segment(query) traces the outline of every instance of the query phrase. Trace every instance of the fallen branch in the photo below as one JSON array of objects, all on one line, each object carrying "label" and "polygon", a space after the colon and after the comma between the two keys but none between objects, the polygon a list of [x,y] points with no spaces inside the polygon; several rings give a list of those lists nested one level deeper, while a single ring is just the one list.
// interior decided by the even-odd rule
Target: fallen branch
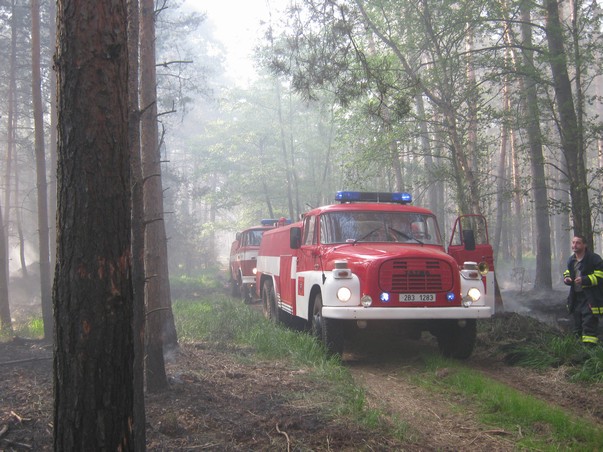
[{"label": "fallen branch", "polygon": [[32,446],[28,444],[18,442],[6,439],[2,439],[2,442],[11,446],[14,446],[30,450],[32,449]]},{"label": "fallen branch", "polygon": [[279,427],[278,422],[276,425],[276,431],[280,434],[284,435],[287,441],[287,451],[290,452],[291,448],[291,446],[290,439],[287,433],[280,430]]},{"label": "fallen branch", "polygon": [[8,429],[8,425],[3,425],[0,429],[0,438],[6,434],[9,428]]},{"label": "fallen branch", "polygon": [[13,411],[11,411],[10,414],[17,419],[19,423],[23,423],[25,421],[29,421],[32,419],[30,418],[24,418]]},{"label": "fallen branch", "polygon": [[485,434],[502,435],[510,435],[511,433],[507,431],[499,429],[496,429],[492,430],[488,430],[481,432]]},{"label": "fallen branch", "polygon": [[0,362],[0,366],[18,364],[33,362],[38,361],[48,360],[54,358],[51,356],[47,357],[42,357],[25,359],[12,361]]}]

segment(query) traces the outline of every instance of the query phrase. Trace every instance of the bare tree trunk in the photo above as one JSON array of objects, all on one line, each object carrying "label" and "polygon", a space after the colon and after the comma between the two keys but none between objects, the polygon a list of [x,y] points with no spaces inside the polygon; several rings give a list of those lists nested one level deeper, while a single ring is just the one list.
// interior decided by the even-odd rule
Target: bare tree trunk
[{"label": "bare tree trunk", "polygon": [[[0,331],[12,333],[12,324],[9,301],[8,294],[8,260],[6,259],[7,253],[6,249],[7,245],[6,237],[3,233],[0,239]],[[4,227],[2,217],[2,210],[0,206],[0,230],[4,230]]]},{"label": "bare tree trunk", "polygon": [[134,450],[133,431],[133,362],[132,323],[133,299],[130,262],[131,226],[130,167],[128,141],[128,72],[126,0],[97,1],[58,0],[58,43],[56,57],[58,96],[58,209],[57,262],[53,294],[55,311],[54,382],[54,451]]},{"label": "bare tree trunk", "polygon": [[[53,269],[56,262],[56,206],[57,202],[56,195],[57,138],[57,118],[56,85],[56,73],[50,70],[49,77],[50,94],[49,114],[50,118],[48,156],[49,154],[50,177],[48,187],[49,192],[48,197],[49,217],[50,268]],[[52,0],[49,4],[49,27],[50,43],[56,43],[56,2]]]},{"label": "bare tree trunk", "polygon": [[144,262],[146,277],[145,297],[147,306],[146,349],[146,373],[147,391],[158,392],[167,389],[167,381],[163,351],[167,339],[164,334],[166,330],[167,309],[171,310],[171,300],[168,304],[166,289],[162,273],[167,265],[167,255],[164,251],[166,237],[164,220],[161,160],[158,137],[156,91],[155,50],[155,13],[153,0],[141,0],[140,5],[140,93],[140,103],[142,107],[141,136],[142,162],[144,185],[143,189],[145,224],[145,262]]},{"label": "bare tree trunk", "polygon": [[133,319],[132,324],[134,352],[133,370],[134,386],[134,402],[133,406],[134,418],[133,431],[135,451],[144,451],[146,447],[146,420],[144,395],[145,305],[144,232],[143,183],[140,138],[140,115],[138,89],[139,85],[139,5],[138,0],[127,0],[128,22],[128,52],[129,72],[128,76],[129,114],[128,134],[131,175],[132,216],[132,273],[133,295]]},{"label": "bare tree trunk", "polygon": [[[522,87],[525,95],[521,96],[523,100],[525,115],[524,119],[526,126],[530,150],[531,176],[534,200],[536,231],[536,271],[534,283],[534,290],[552,289],[551,263],[551,233],[549,220],[548,199],[544,167],[544,159],[541,134],[539,122],[540,118],[540,111],[538,107],[538,98],[536,90],[536,81],[531,77],[527,76],[522,79]],[[526,68],[525,74],[534,68],[532,35],[531,26],[531,12],[526,1],[523,1],[520,6],[522,18],[522,23],[521,27],[524,64]]]},{"label": "bare tree trunk", "polygon": [[31,0],[32,30],[31,42],[32,46],[32,90],[35,142],[37,189],[39,256],[42,314],[44,326],[44,338],[49,342],[53,336],[53,321],[51,288],[48,213],[46,162],[44,140],[44,127],[41,86],[40,63],[40,13],[39,0]]},{"label": "bare tree trunk", "polygon": [[[17,233],[18,237],[19,249],[20,264],[23,278],[27,279],[28,276],[27,263],[25,255],[25,239],[23,229],[23,225],[21,209],[16,209],[16,213],[15,216]],[[15,193],[19,193],[20,181],[19,173],[15,170]]]},{"label": "bare tree trunk", "polygon": [[[603,136],[599,135],[599,137],[597,140],[597,163],[599,170],[603,170]],[[603,75],[596,76],[596,88],[597,98],[600,99],[603,94]],[[597,104],[597,113],[599,118],[603,117],[603,103],[599,102]],[[603,228],[600,226],[599,239],[600,241],[599,246],[593,249],[600,249],[603,244]],[[600,224],[603,225],[603,210],[600,211],[599,218]],[[600,186],[599,191],[599,197],[602,198],[603,194]]]},{"label": "bare tree trunk", "polygon": [[279,79],[275,79],[274,83],[277,99],[279,125],[280,141],[280,145],[283,157],[283,163],[286,176],[285,180],[289,214],[289,218],[293,219],[296,216],[293,202],[292,183],[292,177],[287,150],[285,132],[285,127],[282,109],[282,97]]},{"label": "bare tree trunk", "polygon": [[[415,95],[415,102],[419,124],[420,136],[421,152],[424,158],[424,165],[428,181],[432,180],[431,175],[434,169],[434,160],[430,144],[428,126],[425,111],[424,99],[421,92]],[[434,212],[438,212],[439,208],[437,189],[433,183],[429,183],[427,190],[428,194],[427,199],[428,199],[427,206],[429,208]]]},{"label": "bare tree trunk", "polygon": [[574,231],[586,236],[590,248],[592,249],[593,234],[590,203],[588,195],[588,187],[586,174],[584,145],[572,93],[571,83],[569,78],[566,53],[564,47],[564,41],[557,0],[545,0],[544,5],[546,9],[546,23],[545,30],[550,53],[549,61],[553,78],[553,85],[559,113],[559,121],[562,149],[567,164],[573,220]]},{"label": "bare tree trunk", "polygon": [[[7,146],[5,176],[4,210],[3,231],[5,244],[8,245],[9,241],[10,219],[11,211],[11,197],[12,189],[11,184],[12,170],[12,166],[15,153],[15,140],[16,112],[16,67],[17,33],[18,29],[17,22],[17,9],[15,5],[15,0],[11,0],[11,45],[9,65],[9,82],[7,100],[8,100],[7,123]],[[6,255],[4,258],[7,264],[6,268],[8,273],[8,264],[9,260],[8,251],[8,246],[4,246]]]},{"label": "bare tree trunk", "polygon": [[495,263],[498,259],[500,254],[502,232],[505,221],[505,207],[504,203],[506,187],[507,154],[509,127],[507,118],[510,116],[510,108],[511,104],[509,92],[510,90],[508,78],[503,79],[503,118],[503,123],[501,128],[497,180],[496,211],[496,220],[494,238],[492,243],[495,257]]},{"label": "bare tree trunk", "polygon": [[523,226],[522,191],[520,176],[519,158],[517,150],[518,146],[516,142],[517,140],[516,134],[512,129],[511,142],[512,166],[513,196],[513,212],[514,221],[512,239],[513,237],[513,245],[514,265],[519,268],[523,266]]}]

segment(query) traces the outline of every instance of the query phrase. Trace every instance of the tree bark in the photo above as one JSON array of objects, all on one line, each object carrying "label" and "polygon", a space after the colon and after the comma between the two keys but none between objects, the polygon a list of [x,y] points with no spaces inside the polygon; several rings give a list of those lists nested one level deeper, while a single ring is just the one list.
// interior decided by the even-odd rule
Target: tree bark
[{"label": "tree bark", "polygon": [[133,294],[133,326],[134,360],[133,364],[134,382],[134,449],[143,452],[146,448],[146,422],[144,392],[144,352],[145,330],[145,300],[144,296],[145,280],[144,257],[144,234],[143,181],[140,142],[140,116],[138,91],[139,83],[139,51],[139,0],[127,0],[128,16],[128,55],[129,67],[128,84],[129,104],[128,108],[129,114],[128,134],[131,172],[132,220],[132,272]]},{"label": "tree bark", "polygon": [[133,300],[130,257],[131,229],[127,94],[128,70],[126,0],[89,1],[59,0],[57,12],[58,24],[58,44],[55,59],[58,93],[58,171],[57,260],[53,298],[55,309],[54,383],[54,450],[134,450],[133,433],[133,341],[132,332]]},{"label": "tree bark", "polygon": [[[12,189],[11,185],[13,162],[15,151],[16,102],[16,69],[17,61],[16,57],[17,49],[17,34],[18,30],[17,21],[17,9],[14,0],[11,1],[11,44],[9,62],[9,74],[8,93],[7,98],[8,102],[7,121],[6,125],[7,135],[7,147],[5,173],[4,213],[3,226],[2,232],[4,236],[5,243],[8,244],[11,212],[11,199]],[[4,258],[9,263],[8,247],[4,246],[6,255]],[[6,277],[8,280],[8,273]]]},{"label": "tree bark", "polygon": [[[50,256],[50,268],[53,269],[56,262],[56,206],[57,202],[56,195],[57,138],[57,116],[56,85],[56,73],[50,70],[49,77],[49,86],[51,87],[49,95],[50,99],[49,109],[50,125],[48,133],[49,137],[48,148],[49,163],[50,168],[48,190],[48,205]],[[51,44],[56,42],[56,2],[52,0],[49,4],[49,24],[48,26]]]},{"label": "tree bark", "polygon": [[[540,123],[540,113],[536,88],[536,82],[533,77],[525,76],[522,81],[522,86],[524,94],[523,99],[526,129],[529,143],[532,190],[534,194],[534,212],[536,227],[536,272],[534,282],[534,290],[552,290],[551,263],[551,234],[549,218],[548,199],[544,167],[544,160]],[[522,1],[520,7],[522,18],[522,24],[521,28],[523,47],[523,57],[525,73],[530,73],[534,70],[533,47],[531,25],[531,12],[526,1]]]},{"label": "tree bark", "polygon": [[40,60],[40,11],[39,0],[31,0],[32,30],[31,36],[32,54],[32,92],[35,144],[37,191],[38,226],[41,297],[42,314],[44,326],[44,339],[50,341],[53,336],[52,302],[51,289],[48,213],[47,184],[46,173],[46,162],[44,140],[44,128],[41,85]]},{"label": "tree bark", "polygon": [[568,73],[567,58],[564,46],[564,41],[557,0],[545,0],[544,5],[546,9],[546,22],[545,29],[549,50],[549,62],[553,78],[553,85],[558,108],[562,150],[567,164],[574,232],[582,234],[586,237],[590,250],[593,244],[591,210],[589,198],[585,164],[585,152],[573,98],[571,84]]},{"label": "tree bark", "polygon": [[167,273],[167,250],[163,206],[163,191],[161,175],[161,158],[158,139],[155,58],[155,13],[153,0],[141,0],[140,5],[140,103],[142,108],[141,125],[141,144],[143,176],[144,182],[143,190],[145,225],[144,262],[146,277],[145,297],[147,309],[146,342],[146,375],[147,391],[155,392],[164,391],[167,387],[163,349],[167,341],[166,333],[168,326],[168,310],[172,311],[169,298],[169,287],[163,273]]},{"label": "tree bark", "polygon": [[[0,331],[12,333],[12,324],[8,294],[8,262],[6,258],[7,254],[6,249],[6,237],[3,233],[0,239]],[[0,206],[0,230],[4,230],[3,220],[2,219],[2,210]]]}]

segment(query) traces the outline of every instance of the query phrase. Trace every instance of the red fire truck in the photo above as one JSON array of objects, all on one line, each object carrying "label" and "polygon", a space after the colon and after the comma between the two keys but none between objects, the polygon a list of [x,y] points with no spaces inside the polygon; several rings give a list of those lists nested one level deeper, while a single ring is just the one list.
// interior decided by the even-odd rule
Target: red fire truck
[{"label": "red fire truck", "polygon": [[409,193],[384,193],[338,192],[336,196],[337,204],[316,208],[305,214],[302,221],[265,232],[258,253],[256,281],[257,296],[261,298],[265,316],[277,322],[298,318],[333,353],[342,353],[346,336],[355,328],[366,329],[394,326],[414,337],[427,330],[436,337],[441,351],[444,355],[461,359],[469,357],[473,350],[476,338],[476,319],[490,317],[494,310],[494,281],[492,248],[489,244],[485,218],[474,214],[457,219],[447,250],[444,246],[436,218],[428,209],[411,205],[412,199]]},{"label": "red fire truck", "polygon": [[230,283],[232,296],[241,297],[245,303],[251,303],[255,294],[255,284],[256,262],[259,246],[264,232],[275,227],[281,220],[281,224],[286,224],[282,220],[272,219],[263,219],[258,226],[251,227],[237,233],[235,239],[231,245],[229,260],[230,276]]}]

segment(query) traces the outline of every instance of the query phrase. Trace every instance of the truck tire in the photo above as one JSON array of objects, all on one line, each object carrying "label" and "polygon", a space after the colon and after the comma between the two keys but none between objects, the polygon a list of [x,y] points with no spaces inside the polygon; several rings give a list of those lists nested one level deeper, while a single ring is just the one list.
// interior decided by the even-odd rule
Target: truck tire
[{"label": "truck tire", "polygon": [[231,296],[236,298],[240,297],[240,293],[239,286],[236,280],[237,279],[231,279],[230,282]]},{"label": "truck tire", "polygon": [[262,289],[262,302],[264,317],[274,322],[275,323],[279,323],[279,315],[278,308],[276,302],[276,297],[272,281],[267,279],[263,284]]},{"label": "truck tire", "polygon": [[253,300],[252,299],[250,287],[247,285],[243,284],[241,287],[240,295],[244,304],[251,304]]},{"label": "truck tire", "polygon": [[316,295],[314,301],[311,328],[312,333],[317,339],[323,343],[329,354],[335,354],[340,355],[343,353],[344,343],[344,332],[343,323],[339,320],[328,318],[324,318],[322,315],[322,297],[320,293]]},{"label": "truck tire", "polygon": [[447,357],[458,359],[467,359],[472,353],[476,339],[476,320],[462,320],[462,327],[457,320],[447,321],[437,333],[438,346],[442,354]]}]

